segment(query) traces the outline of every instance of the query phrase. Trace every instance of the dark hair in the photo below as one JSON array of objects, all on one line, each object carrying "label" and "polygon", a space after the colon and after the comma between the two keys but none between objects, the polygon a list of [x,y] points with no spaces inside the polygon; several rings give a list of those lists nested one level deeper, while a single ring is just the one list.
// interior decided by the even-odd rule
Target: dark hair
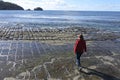
[{"label": "dark hair", "polygon": [[84,38],[82,34],[78,37],[82,40],[84,40]]}]

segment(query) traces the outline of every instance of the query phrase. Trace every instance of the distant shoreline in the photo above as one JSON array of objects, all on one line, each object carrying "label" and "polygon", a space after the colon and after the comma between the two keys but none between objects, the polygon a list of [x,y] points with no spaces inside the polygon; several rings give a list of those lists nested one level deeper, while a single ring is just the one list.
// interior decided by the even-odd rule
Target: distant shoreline
[{"label": "distant shoreline", "polygon": [[[0,15],[0,28],[1,26],[6,27],[15,27],[19,26],[26,27],[40,27],[45,28],[43,27],[54,28],[58,28],[75,27],[80,27],[93,28],[97,28],[99,29],[113,32],[114,31],[118,31],[118,32],[120,31],[120,27],[118,26],[120,26],[119,22],[120,20],[119,16],[120,12],[92,12],[86,11],[88,12],[77,11],[79,12],[75,11],[51,11],[47,10],[43,11],[21,11],[17,10],[19,11],[13,10],[11,11],[9,10],[5,11],[0,11],[1,12]],[[9,14],[11,15],[8,15]]]}]

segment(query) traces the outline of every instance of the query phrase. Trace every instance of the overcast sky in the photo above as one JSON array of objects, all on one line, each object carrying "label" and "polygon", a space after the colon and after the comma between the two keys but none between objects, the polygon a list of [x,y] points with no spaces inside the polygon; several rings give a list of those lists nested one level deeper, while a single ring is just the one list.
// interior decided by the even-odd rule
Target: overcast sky
[{"label": "overcast sky", "polygon": [[5,1],[15,3],[21,6],[25,9],[29,9],[28,8],[32,9],[36,7],[41,7],[45,10],[85,10],[100,11],[120,11],[120,0],[3,0]]}]

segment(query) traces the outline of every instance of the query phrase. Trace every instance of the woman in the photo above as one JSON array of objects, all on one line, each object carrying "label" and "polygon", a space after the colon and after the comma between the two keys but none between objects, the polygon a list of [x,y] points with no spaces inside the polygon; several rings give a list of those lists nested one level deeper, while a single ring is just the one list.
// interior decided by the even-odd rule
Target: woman
[{"label": "woman", "polygon": [[80,58],[83,53],[86,52],[86,42],[83,37],[83,35],[79,35],[77,40],[76,40],[74,48],[74,52],[76,56],[76,64],[77,64],[79,69],[81,69],[81,67]]}]

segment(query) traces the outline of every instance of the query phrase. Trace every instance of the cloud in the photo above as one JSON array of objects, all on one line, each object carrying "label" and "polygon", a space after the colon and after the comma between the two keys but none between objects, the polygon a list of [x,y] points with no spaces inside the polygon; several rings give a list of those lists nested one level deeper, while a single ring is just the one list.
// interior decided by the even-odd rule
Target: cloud
[{"label": "cloud", "polygon": [[29,9],[27,8],[34,9],[36,7],[41,7],[46,10],[69,10],[75,7],[75,5],[68,4],[65,0],[3,0],[5,1],[15,3],[23,7],[25,9]]}]

